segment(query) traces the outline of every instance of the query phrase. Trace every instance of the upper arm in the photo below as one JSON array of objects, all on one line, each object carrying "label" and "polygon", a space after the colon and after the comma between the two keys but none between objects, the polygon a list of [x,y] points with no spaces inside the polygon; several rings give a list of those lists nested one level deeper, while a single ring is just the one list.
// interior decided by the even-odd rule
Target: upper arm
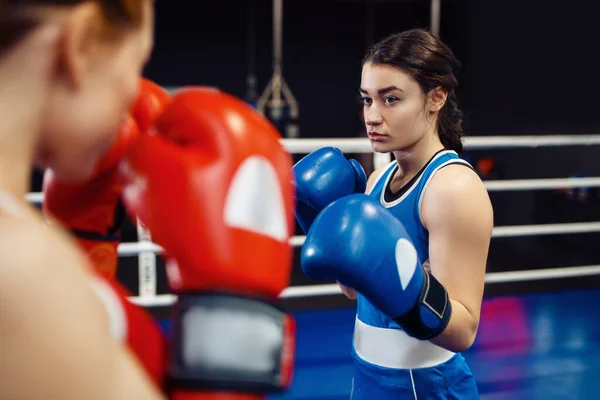
[{"label": "upper arm", "polygon": [[37,229],[28,229],[0,218],[0,325],[0,379],[3,383],[0,387],[0,398],[21,399],[39,398],[82,399],[93,399],[159,398],[122,344],[113,339],[110,333],[108,317],[104,307],[91,288],[90,277],[82,265],[83,259],[66,244]]},{"label": "upper arm", "polygon": [[493,225],[493,210],[486,188],[475,172],[461,165],[451,165],[439,170],[432,179],[423,195],[421,213],[422,221],[429,234],[429,260],[432,274],[442,283],[448,292],[450,298],[461,303],[478,322],[484,287],[485,272],[489,247]]}]

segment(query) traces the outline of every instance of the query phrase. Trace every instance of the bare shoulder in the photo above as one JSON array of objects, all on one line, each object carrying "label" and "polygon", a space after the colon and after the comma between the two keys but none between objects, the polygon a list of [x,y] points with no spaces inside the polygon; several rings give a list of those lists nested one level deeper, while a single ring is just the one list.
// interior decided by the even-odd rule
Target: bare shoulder
[{"label": "bare shoulder", "polygon": [[25,265],[30,272],[39,269],[47,270],[49,264],[57,264],[58,259],[63,258],[76,263],[83,260],[77,252],[70,246],[67,238],[53,229],[33,220],[14,218],[10,216],[0,216],[0,274],[9,273],[12,269],[24,270]]},{"label": "bare shoulder", "polygon": [[[91,277],[85,256],[80,253],[65,233],[34,218],[21,219],[0,215],[0,324],[1,328],[0,353],[0,370],[7,376],[0,388],[0,398],[16,399],[49,398],[66,400],[85,399],[89,400],[142,398],[162,399],[135,360],[111,334],[109,317],[103,304],[92,288]],[[32,377],[43,376],[48,379],[34,379],[32,384]],[[84,368],[90,364],[94,368]]]},{"label": "bare shoulder", "polygon": [[374,170],[369,176],[367,181],[366,190],[365,192],[368,193],[370,192],[377,181],[384,171],[388,169],[390,164],[389,163],[385,165]]},{"label": "bare shoulder", "polygon": [[83,256],[72,245],[65,235],[35,220],[19,219],[8,216],[0,216],[0,298],[12,297],[12,299],[19,298],[25,293],[35,290],[46,292],[57,283],[61,286],[78,285],[89,279],[88,266]]},{"label": "bare shoulder", "polygon": [[441,169],[433,176],[424,193],[421,208],[421,214],[424,225],[432,224],[437,220],[460,220],[464,223],[479,220],[481,224],[492,227],[493,221],[493,210],[487,189],[477,173],[464,165],[458,164],[451,164]]},{"label": "bare shoulder", "polygon": [[478,195],[483,195],[489,198],[487,191],[483,182],[474,170],[462,164],[450,164],[440,169],[433,177],[429,186],[431,191],[437,194],[446,195],[451,197],[463,195],[465,196]]},{"label": "bare shoulder", "polygon": [[[28,220],[15,218],[2,215],[0,218],[0,275],[3,278],[9,278],[26,269],[36,268],[44,259],[48,253],[52,251],[52,246],[47,240],[48,233],[43,232],[40,226]],[[6,280],[0,278],[0,285],[6,285]]]}]

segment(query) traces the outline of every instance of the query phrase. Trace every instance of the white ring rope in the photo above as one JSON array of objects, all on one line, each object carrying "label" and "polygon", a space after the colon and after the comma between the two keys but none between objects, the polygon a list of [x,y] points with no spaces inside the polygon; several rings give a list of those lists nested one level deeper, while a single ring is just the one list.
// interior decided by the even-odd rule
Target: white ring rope
[{"label": "white ring rope", "polygon": [[[566,146],[577,146],[600,145],[600,134],[592,135],[574,135],[506,136],[473,136],[463,138],[463,145],[466,150],[487,149],[528,148]],[[322,147],[330,146],[339,148],[342,152],[349,153],[372,153],[372,148],[369,140],[365,138],[308,138],[304,139],[281,139],[288,152],[301,154],[308,153]]]},{"label": "white ring rope", "polygon": [[[540,147],[600,145],[600,134],[593,135],[493,136],[466,137],[463,141],[464,149],[478,149],[535,148]],[[600,187],[600,177],[581,178],[535,179],[484,181],[488,191],[506,191],[560,189],[583,187]],[[533,270],[486,273],[485,283],[496,283],[595,275],[600,274],[600,265],[591,265]],[[494,227],[492,237],[509,237],[600,232],[600,222],[549,224]],[[282,139],[282,143],[290,153],[305,154],[326,146],[338,147],[344,153],[372,153],[370,141],[365,138],[322,138],[320,139]],[[329,295],[337,295],[342,293],[338,285],[334,284],[290,287],[282,291],[281,298],[296,298]],[[118,248],[120,256],[132,256],[158,254],[164,252],[161,247],[149,241],[121,243]],[[154,284],[150,283],[150,291],[145,295],[129,298],[132,302],[141,306],[167,306],[176,302],[176,296],[171,294],[155,295],[151,292]],[[26,197],[29,202],[40,205],[43,200],[43,193],[28,193]],[[289,242],[295,247],[302,247],[306,236],[294,236]]]},{"label": "white ring rope", "polygon": [[[589,265],[587,266],[577,266],[534,270],[516,271],[498,272],[486,273],[485,280],[486,283],[500,283],[563,278],[569,278],[587,276],[591,276],[600,274],[600,265]],[[297,286],[289,287],[282,292],[280,297],[286,299],[315,297],[321,296],[339,295],[343,293],[337,284],[322,284],[316,285]],[[130,297],[129,300],[138,305],[146,307],[151,307],[170,306],[176,302],[177,296],[170,294],[156,295],[154,298]]]},{"label": "white ring rope", "polygon": [[[465,137],[463,141],[465,149],[478,149],[543,147],[566,146],[600,145],[600,133],[591,135],[559,135],[503,136],[479,136]],[[537,179],[510,180],[496,181],[486,181],[487,188],[492,191],[501,190],[527,190],[554,189],[578,187],[600,187],[600,177],[594,178]],[[348,153],[372,153],[370,141],[365,138],[321,138],[317,139],[280,139],[288,151],[293,154],[299,154],[308,153],[322,147],[329,146],[337,147],[342,151]],[[43,193],[28,193],[26,197],[29,202],[36,204],[41,204],[43,197]]]},{"label": "white ring rope", "polygon": [[600,177],[585,177],[581,178],[562,178],[540,179],[503,180],[493,181],[483,181],[488,191],[509,191],[532,190],[564,189],[569,188],[583,187],[586,188],[600,186]]},{"label": "white ring rope", "polygon": [[549,224],[529,225],[509,226],[493,227],[492,237],[496,238],[505,237],[516,237],[561,234],[570,234],[587,233],[600,232],[600,222],[585,222],[581,223],[571,223]]},{"label": "white ring rope", "polygon": [[[282,291],[280,298],[285,298],[289,299],[294,298],[315,297],[319,296],[343,294],[340,288],[337,284],[322,284],[320,285],[312,285],[289,287]],[[154,306],[168,306],[175,303],[177,296],[170,294],[164,294],[162,295],[158,295],[153,298],[145,298],[136,296],[128,298],[134,303],[138,305],[147,307]]]},{"label": "white ring rope", "polygon": [[[600,187],[600,177],[584,177],[580,178],[561,178],[539,179],[502,180],[491,180],[483,181],[488,191],[514,191],[537,190],[562,189],[582,187],[585,188],[596,187]],[[43,193],[29,193],[26,197],[27,200],[36,204],[41,204],[43,197]]]},{"label": "white ring rope", "polygon": [[28,193],[26,196],[26,200],[31,203],[39,205],[40,204],[43,202],[43,193],[39,192],[31,192],[33,193]]},{"label": "white ring rope", "polygon": [[[582,223],[572,223],[550,224],[508,226],[493,227],[492,237],[496,238],[517,237],[546,235],[561,234],[572,234],[600,232],[600,222],[584,222]],[[141,253],[149,252],[162,253],[163,249],[159,246],[153,243],[145,242],[126,242],[119,245],[118,250],[120,256],[135,256]],[[305,236],[295,236],[290,239],[290,244],[295,247],[300,247],[304,244]]]}]

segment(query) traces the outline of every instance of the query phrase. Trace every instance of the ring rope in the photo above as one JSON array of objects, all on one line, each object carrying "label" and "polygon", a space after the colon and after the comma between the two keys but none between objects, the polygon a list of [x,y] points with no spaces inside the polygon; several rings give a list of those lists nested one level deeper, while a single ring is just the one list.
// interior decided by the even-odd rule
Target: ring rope
[{"label": "ring rope", "polygon": [[[492,237],[496,238],[517,237],[560,234],[571,234],[600,232],[600,222],[585,222],[581,223],[571,223],[549,224],[527,225],[493,227]],[[119,244],[118,251],[120,256],[135,256],[141,253],[150,252],[163,253],[163,249],[156,244],[148,242],[126,242]],[[293,236],[290,240],[290,244],[295,247],[299,247],[303,245],[306,237],[303,234],[298,236]]]},{"label": "ring rope", "polygon": [[[591,134],[589,135],[535,135],[513,136],[470,136],[463,139],[464,149],[479,149],[541,147],[568,146],[600,145],[600,134]],[[363,138],[325,138],[313,139],[307,138],[305,139],[281,139],[282,144],[290,153],[297,154],[309,153],[319,148],[327,146],[338,147],[342,152],[357,153],[373,153],[369,139]],[[570,187],[600,186],[600,177],[596,178],[569,178],[562,180],[526,180],[504,181],[494,181],[487,183],[489,190],[511,190],[563,188]],[[33,204],[41,204],[43,200],[43,193],[27,193],[26,199]],[[526,185],[525,181],[533,182],[531,187]],[[587,185],[586,179],[593,183]]]},{"label": "ring rope", "polygon": [[[593,134],[589,135],[544,135],[514,136],[472,136],[463,138],[463,147],[468,150],[522,148],[550,147],[563,146],[577,146],[600,145],[600,134]],[[301,154],[309,153],[319,148],[330,146],[339,148],[342,152],[351,153],[372,153],[373,151],[369,139],[365,138],[305,138],[303,139],[282,139],[283,146],[290,152]]]},{"label": "ring rope", "polygon": [[[589,265],[585,266],[579,266],[520,271],[494,272],[486,273],[485,278],[485,283],[502,283],[535,280],[540,280],[562,278],[569,278],[587,276],[591,276],[600,274],[600,265]],[[323,284],[321,285],[312,285],[288,287],[281,293],[280,297],[286,299],[315,297],[319,296],[338,295],[343,293],[337,284]],[[141,297],[133,296],[128,299],[135,304],[146,307],[153,307],[168,306],[172,305],[176,302],[177,296],[170,294],[164,294],[153,297]]]},{"label": "ring rope", "polygon": [[[600,134],[592,135],[546,135],[524,136],[476,136],[463,138],[464,149],[487,149],[528,148],[566,146],[600,145]],[[582,178],[530,179],[491,181],[483,181],[489,191],[503,191],[561,189],[581,187],[600,187],[600,177]],[[486,283],[512,282],[516,281],[584,276],[600,274],[600,265],[589,265],[546,269],[487,273],[485,279]],[[491,237],[505,237],[600,232],[600,222],[530,225],[495,227]],[[281,142],[290,153],[309,153],[319,148],[327,146],[337,147],[342,151],[348,153],[372,153],[371,142],[365,138],[323,138],[321,139],[282,139]],[[337,284],[289,287],[280,294],[284,298],[293,298],[342,294],[341,290]],[[119,256],[135,256],[145,253],[163,253],[163,248],[151,242],[140,242],[120,243],[119,248]],[[155,295],[129,297],[133,303],[146,307],[173,305],[177,297],[171,294]],[[30,203],[41,204],[43,200],[43,193],[29,193],[25,196]],[[303,245],[305,236],[295,236],[289,241],[295,248]]]},{"label": "ring rope", "polygon": [[[578,178],[561,178],[539,179],[500,180],[486,180],[484,183],[488,191],[515,191],[561,189],[582,187],[586,188],[593,187],[600,187],[600,177],[582,177]],[[27,193],[26,199],[35,204],[40,204],[43,200],[43,193]]]},{"label": "ring rope", "polygon": [[581,187],[587,188],[590,187],[600,187],[600,177],[583,177],[581,178],[561,178],[539,179],[500,180],[494,181],[483,181],[488,191],[509,191],[530,190],[561,189]]}]

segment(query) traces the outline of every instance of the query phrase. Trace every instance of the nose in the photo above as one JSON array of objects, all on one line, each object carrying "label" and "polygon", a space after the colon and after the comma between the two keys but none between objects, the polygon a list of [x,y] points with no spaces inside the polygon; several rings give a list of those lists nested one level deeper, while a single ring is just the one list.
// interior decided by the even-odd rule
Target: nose
[{"label": "nose", "polygon": [[380,125],[382,122],[382,117],[376,106],[373,104],[364,111],[365,115],[365,122],[367,126],[374,127]]}]

